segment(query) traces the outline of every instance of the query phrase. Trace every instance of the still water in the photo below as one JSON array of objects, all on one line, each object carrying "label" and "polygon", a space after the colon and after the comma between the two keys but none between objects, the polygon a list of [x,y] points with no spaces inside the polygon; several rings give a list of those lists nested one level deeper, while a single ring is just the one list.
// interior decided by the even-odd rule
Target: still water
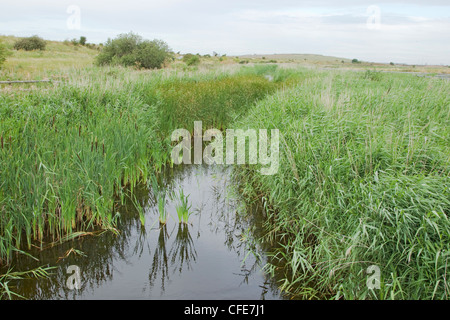
[{"label": "still water", "polygon": [[[187,195],[192,213],[187,224],[179,223],[176,211],[177,197],[167,197],[166,205],[168,216],[166,226],[160,226],[157,202],[151,188],[142,186],[132,191],[146,214],[144,227],[136,210],[130,205],[120,207],[119,235],[108,231],[97,236],[87,236],[43,250],[34,249],[30,253],[40,260],[38,262],[21,255],[14,261],[15,271],[27,270],[42,265],[56,266],[49,279],[28,279],[17,282],[12,290],[29,299],[284,299],[283,295],[277,290],[276,279],[262,273],[261,268],[267,261],[265,254],[271,247],[251,240],[260,232],[264,215],[261,209],[246,206],[233,186],[229,168],[222,166],[188,165],[166,170],[158,178],[158,185],[170,194],[177,194],[181,190]],[[71,289],[66,282],[74,273],[66,271],[69,266],[78,266],[80,289]]]}]

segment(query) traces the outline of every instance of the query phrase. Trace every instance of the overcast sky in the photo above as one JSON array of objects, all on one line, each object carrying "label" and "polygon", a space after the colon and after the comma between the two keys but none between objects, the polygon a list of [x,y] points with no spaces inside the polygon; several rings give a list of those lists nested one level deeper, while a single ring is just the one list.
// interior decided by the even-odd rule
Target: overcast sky
[{"label": "overcast sky", "polygon": [[134,32],[147,39],[163,39],[176,52],[210,54],[214,51],[221,54],[234,55],[244,54],[305,53],[320,54],[367,61],[418,64],[441,64],[450,65],[450,0],[405,1],[399,0],[388,1],[344,0],[337,1],[325,0],[270,0],[255,1],[237,0],[170,0],[158,1],[120,0],[64,0],[52,1],[20,0],[9,1],[3,0],[0,6],[0,34],[6,35],[27,36],[37,34],[46,39],[63,40],[86,36],[89,42],[100,43],[121,33]]}]

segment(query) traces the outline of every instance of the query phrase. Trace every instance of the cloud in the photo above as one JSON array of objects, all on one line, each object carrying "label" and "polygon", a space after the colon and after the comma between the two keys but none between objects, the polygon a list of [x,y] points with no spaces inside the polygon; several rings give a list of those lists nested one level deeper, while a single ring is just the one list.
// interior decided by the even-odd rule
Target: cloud
[{"label": "cloud", "polygon": [[[367,9],[374,1],[343,0],[339,2],[328,0],[313,1],[283,0],[275,2],[271,0],[224,1],[198,0],[140,1],[136,0],[120,1],[63,0],[59,1],[32,1],[18,0],[2,7],[0,14],[0,29],[2,33],[24,36],[36,33],[48,39],[62,40],[83,35],[91,42],[101,42],[120,33],[133,31],[147,38],[163,38],[175,51],[207,53],[214,51],[230,54],[267,53],[316,53],[369,61],[450,64],[450,33],[450,8],[448,1],[436,0],[423,1],[413,0],[380,1],[375,4],[380,9],[379,28],[372,30],[367,24],[370,14]],[[68,16],[67,9],[69,5],[79,5],[81,12],[81,30],[69,30],[66,23]]]}]

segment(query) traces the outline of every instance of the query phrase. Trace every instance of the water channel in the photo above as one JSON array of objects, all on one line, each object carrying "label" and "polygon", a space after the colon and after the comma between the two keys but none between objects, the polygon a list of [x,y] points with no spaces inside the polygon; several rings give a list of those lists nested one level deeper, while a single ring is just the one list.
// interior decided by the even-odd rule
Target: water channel
[{"label": "water channel", "polygon": [[[160,187],[175,196],[181,189],[187,196],[192,213],[187,224],[179,223],[176,211],[176,197],[167,197],[166,207],[168,214],[166,226],[160,225],[157,201],[151,187],[141,186],[132,191],[144,211],[145,221],[144,227],[134,206],[127,205],[120,208],[119,235],[109,231],[95,236],[86,236],[42,250],[35,248],[30,252],[39,262],[22,255],[13,261],[15,271],[27,270],[43,265],[56,266],[49,279],[21,279],[10,289],[29,299],[234,299],[285,299],[276,286],[276,277],[270,277],[261,270],[267,261],[266,251],[271,250],[270,245],[254,242],[262,230],[263,210],[257,206],[246,206],[233,185],[230,166],[184,165],[165,170],[158,178]],[[79,270],[79,289],[70,287],[68,279],[75,274],[72,265]]]}]

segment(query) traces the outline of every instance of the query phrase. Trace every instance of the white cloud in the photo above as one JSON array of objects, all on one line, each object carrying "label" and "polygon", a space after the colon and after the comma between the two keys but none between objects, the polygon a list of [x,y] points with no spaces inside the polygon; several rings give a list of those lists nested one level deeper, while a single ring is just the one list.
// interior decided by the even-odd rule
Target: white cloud
[{"label": "white cloud", "polygon": [[[82,0],[39,1],[18,0],[10,4],[3,5],[0,14],[0,33],[22,36],[37,34],[49,39],[61,40],[85,35],[92,42],[101,42],[120,33],[133,31],[147,38],[162,38],[176,51],[207,53],[214,51],[230,54],[265,53],[314,53],[372,61],[441,64],[450,64],[450,7],[447,1],[438,0],[420,1],[379,1],[381,24],[379,30],[370,30],[366,24],[368,17],[366,10],[374,1],[343,0],[338,3],[330,0],[314,1],[281,0],[275,2],[271,0],[225,1],[198,0],[140,1],[136,0],[120,1],[102,0],[98,1]],[[81,30],[68,30],[66,24],[68,6],[74,4],[81,8]]]}]

